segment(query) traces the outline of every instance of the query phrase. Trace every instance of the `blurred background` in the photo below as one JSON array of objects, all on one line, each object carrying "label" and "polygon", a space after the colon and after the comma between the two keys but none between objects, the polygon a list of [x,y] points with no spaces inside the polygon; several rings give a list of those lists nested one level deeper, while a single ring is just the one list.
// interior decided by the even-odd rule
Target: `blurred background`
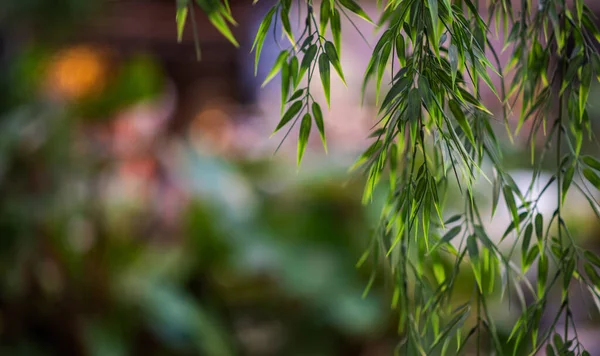
[{"label": "blurred background", "polygon": [[[277,29],[266,42],[257,78],[253,72],[252,39],[264,14],[273,3],[231,0],[233,14],[239,24],[232,29],[241,44],[238,50],[222,37],[198,9],[195,16],[203,56],[198,62],[191,27],[177,44],[174,0],[3,0],[0,6],[0,355],[391,355],[399,341],[396,312],[389,307],[393,290],[381,266],[368,262],[360,270],[354,266],[366,249],[379,217],[379,202],[362,206],[363,178],[346,170],[369,143],[369,130],[377,120],[373,87],[361,107],[359,90],[375,36],[373,26],[356,17],[355,22],[366,38],[365,42],[346,18],[343,22],[342,62],[349,87],[332,78],[332,108],[325,118],[329,152],[325,155],[318,135],[313,132],[301,168],[296,168],[296,131],[274,153],[285,132],[268,138],[279,120],[279,80],[259,88],[285,41]],[[581,244],[592,249],[599,245],[597,221],[580,196],[566,200],[574,209],[565,209]],[[526,133],[513,144],[505,138],[506,164],[521,187],[527,187],[531,176]],[[581,320],[581,336],[593,355],[595,325],[590,300],[575,316]],[[499,301],[491,307],[505,339],[520,311]],[[510,219],[501,206],[489,230],[500,239]],[[456,299],[468,300],[473,288],[473,278],[467,268]],[[550,189],[544,196],[551,216],[556,198]],[[375,19],[378,12],[374,1],[360,3]],[[495,96],[486,92],[488,105],[499,110]],[[481,184],[481,200],[488,201],[489,186]],[[363,296],[363,291],[374,275],[373,289]],[[596,145],[588,142],[587,153],[597,153]],[[600,108],[589,107],[596,119]],[[499,119],[498,132],[502,137],[504,128]],[[596,87],[589,101],[600,94]],[[378,194],[385,198],[386,186]]]}]

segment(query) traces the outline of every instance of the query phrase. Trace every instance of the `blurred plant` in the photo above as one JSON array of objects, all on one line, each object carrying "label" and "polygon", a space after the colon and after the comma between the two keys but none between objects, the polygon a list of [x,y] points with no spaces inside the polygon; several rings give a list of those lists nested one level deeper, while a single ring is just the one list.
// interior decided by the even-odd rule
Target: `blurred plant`
[{"label": "blurred plant", "polygon": [[[356,163],[368,173],[363,201],[370,202],[375,188],[387,171],[391,191],[370,247],[358,264],[370,258],[387,260],[396,285],[392,305],[399,310],[402,341],[398,346],[405,354],[446,354],[454,347],[459,354],[470,338],[474,336],[478,355],[484,349],[501,354],[507,350],[489,310],[492,296],[516,290],[519,295],[532,294],[535,302],[521,305],[523,313],[508,336],[514,355],[524,352],[535,354],[545,346],[547,355],[590,355],[579,342],[573,318],[569,287],[573,281],[588,289],[596,301],[600,296],[600,257],[578,246],[565,222],[562,206],[569,189],[578,189],[600,219],[599,206],[587,184],[600,189],[600,160],[582,153],[583,138],[595,139],[586,106],[593,77],[600,75],[600,57],[595,46],[600,38],[591,10],[580,0],[545,0],[533,7],[531,1],[521,0],[519,9],[509,0],[489,0],[488,19],[481,18],[478,0],[387,0],[376,27],[385,29],[376,45],[366,71],[364,83],[374,78],[379,93],[384,72],[389,69],[393,78],[379,108],[380,119],[371,136],[376,139]],[[298,156],[299,165],[314,122],[325,146],[325,135],[321,107],[310,92],[316,68],[329,106],[331,66],[344,82],[340,60],[341,16],[351,12],[371,22],[369,17],[354,0],[322,1],[318,19],[313,1],[299,2],[297,11],[307,9],[300,35],[296,40],[289,16],[292,0],[280,0],[266,13],[253,44],[257,64],[272,22],[279,22],[292,47],[282,50],[265,82],[281,72],[281,95],[282,117],[274,131],[299,123]],[[512,135],[509,120],[515,99],[522,101],[516,133],[528,122],[533,180],[528,190],[522,192],[502,166],[503,151],[494,132],[492,113],[481,103],[481,85],[487,85],[502,102],[502,112],[508,135]],[[476,178],[483,177],[493,185],[492,216],[502,195],[513,220],[504,235],[518,235],[507,256],[487,234],[473,188]],[[227,1],[196,1],[220,32],[236,45],[226,22],[234,24]],[[470,265],[476,281],[470,302],[457,307],[451,301],[462,262]],[[457,185],[464,199],[464,209],[460,214],[444,219],[443,201],[449,186]],[[539,327],[552,287],[561,284],[561,304],[551,324],[543,330]],[[554,184],[558,187],[556,206],[549,222],[538,212],[538,202],[548,187]],[[504,66],[490,40],[494,23],[496,35],[501,28],[505,35],[505,47],[512,47],[513,54]],[[184,29],[187,11],[195,9],[192,1],[178,0],[177,21],[179,35]],[[546,182],[540,182],[542,165],[550,154],[554,156],[554,172]],[[500,76],[515,69],[513,83],[494,86],[489,72]],[[537,263],[537,286],[531,285],[523,275]],[[463,335],[460,330],[474,308],[476,323]],[[518,243],[521,248],[521,264],[511,260]],[[564,328],[562,335],[555,333],[555,327],[562,316]],[[546,136],[541,151],[536,149],[538,134]],[[494,172],[486,172],[481,165],[490,161]],[[535,196],[533,188],[539,182],[545,187]],[[331,30],[332,42],[324,36],[328,25]],[[451,242],[459,237],[458,249]],[[306,74],[306,86],[299,87]],[[444,266],[444,258],[452,262]]]}]

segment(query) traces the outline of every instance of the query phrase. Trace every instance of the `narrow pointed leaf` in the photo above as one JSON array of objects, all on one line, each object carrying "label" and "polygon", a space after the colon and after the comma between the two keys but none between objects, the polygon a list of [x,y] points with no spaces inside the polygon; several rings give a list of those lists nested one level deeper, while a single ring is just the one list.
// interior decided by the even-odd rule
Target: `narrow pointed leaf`
[{"label": "narrow pointed leaf", "polygon": [[590,167],[598,171],[600,171],[600,161],[599,161],[593,157],[587,155],[582,157],[583,162]]},{"label": "narrow pointed leaf", "polygon": [[312,111],[315,121],[315,123],[318,129],[325,151],[326,153],[327,151],[327,146],[324,128],[324,123],[322,111],[319,104],[315,102],[313,102],[312,107]]},{"label": "narrow pointed leaf", "polygon": [[329,41],[326,41],[324,45],[326,55],[345,85],[346,85],[346,83],[340,62],[339,55],[338,57],[337,51],[333,43]]},{"label": "narrow pointed leaf", "polygon": [[319,25],[319,32],[321,36],[325,36],[325,32],[331,16],[331,11],[330,2],[328,1],[322,1],[321,3],[319,15],[319,20],[320,18]]},{"label": "narrow pointed leaf", "polygon": [[263,45],[267,34],[270,28],[271,23],[274,15],[276,11],[276,7],[273,7],[268,11],[260,25],[256,35],[252,46],[252,50],[255,51],[255,66],[254,70],[256,76],[257,73],[259,61]]},{"label": "narrow pointed leaf", "polygon": [[310,114],[306,113],[303,118],[300,127],[297,151],[298,150],[297,164],[299,167],[309,138],[311,129],[312,121]]},{"label": "narrow pointed leaf", "polygon": [[229,27],[225,21],[220,13],[214,13],[209,15],[209,20],[218,31],[232,43],[235,47],[239,47],[239,44],[232,33]]},{"label": "narrow pointed leaf", "polygon": [[299,100],[290,105],[290,106],[285,113],[276,128],[273,134],[275,133],[284,126],[297,115],[300,111],[302,107],[302,102],[303,101]]},{"label": "narrow pointed leaf", "polygon": [[330,62],[328,57],[326,53],[322,53],[319,57],[318,63],[321,81],[328,107],[330,107]]},{"label": "narrow pointed leaf", "polygon": [[339,3],[344,7],[350,11],[356,14],[367,21],[371,23],[373,23],[373,22],[360,6],[353,0],[339,0]]},{"label": "narrow pointed leaf", "polygon": [[305,53],[303,58],[301,62],[300,68],[298,76],[298,81],[302,80],[302,79],[304,75],[310,68],[317,53],[318,47],[314,44],[312,44]]},{"label": "narrow pointed leaf", "polygon": [[333,40],[336,50],[337,48],[338,55],[341,55],[341,43],[342,45],[341,36],[341,23],[340,12],[336,9],[334,9],[332,16],[331,14],[330,24]]},{"label": "narrow pointed leaf", "polygon": [[452,99],[448,103],[452,113],[455,118],[459,124],[461,128],[473,146],[475,146],[475,141],[473,133],[471,128],[460,106],[456,100]]},{"label": "narrow pointed leaf", "polygon": [[600,190],[600,178],[592,169],[588,168],[584,168],[583,173],[584,176],[595,188]]},{"label": "narrow pointed leaf", "polygon": [[284,50],[285,51],[281,51],[276,60],[273,66],[263,82],[261,86],[262,87],[263,87],[273,78],[278,74],[281,69],[283,64],[286,63],[287,59],[289,53],[288,52]]},{"label": "narrow pointed leaf", "polygon": [[178,0],[177,3],[176,19],[177,29],[177,41],[181,43],[183,32],[185,27],[188,11],[188,5],[187,0]]}]

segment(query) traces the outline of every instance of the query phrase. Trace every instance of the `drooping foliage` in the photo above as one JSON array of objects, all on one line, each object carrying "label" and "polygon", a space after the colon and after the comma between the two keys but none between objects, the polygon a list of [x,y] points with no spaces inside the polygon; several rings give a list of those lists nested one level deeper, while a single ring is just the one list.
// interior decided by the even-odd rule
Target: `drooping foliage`
[{"label": "drooping foliage", "polygon": [[[380,34],[365,72],[362,92],[372,80],[379,94],[377,123],[371,135],[373,142],[354,165],[367,175],[364,197],[366,204],[381,181],[389,181],[389,192],[376,232],[359,265],[370,259],[388,264],[389,278],[395,282],[392,305],[399,315],[399,353],[406,355],[460,354],[470,340],[484,354],[535,354],[543,349],[549,355],[589,355],[579,342],[572,314],[572,284],[579,284],[597,301],[600,296],[600,257],[577,246],[563,217],[563,204],[568,191],[577,190],[585,196],[595,214],[600,218],[600,211],[591,189],[600,189],[600,160],[582,153],[583,140],[595,140],[586,106],[592,82],[600,75],[600,57],[595,48],[600,37],[593,14],[582,0],[518,0],[491,0],[479,3],[469,0],[389,0],[378,4],[381,11],[375,25]],[[299,165],[310,133],[316,130],[326,146],[322,107],[311,94],[311,87],[319,84],[315,76],[317,71],[329,107],[331,71],[345,81],[341,63],[341,16],[372,21],[355,0],[326,0],[322,2],[278,0],[263,18],[252,47],[258,65],[263,44],[274,22],[287,36],[291,45],[280,53],[264,83],[280,74],[282,117],[274,132],[299,125],[298,156]],[[528,127],[533,177],[530,187],[522,191],[503,167],[503,153],[493,124],[504,121],[509,138]],[[493,215],[502,196],[512,220],[503,236],[516,236],[508,254],[502,251],[486,230],[473,186],[480,179],[489,181]],[[177,0],[177,25],[181,36],[188,12],[198,5],[223,35],[236,45],[228,24],[235,24],[226,0]],[[522,313],[508,338],[501,339],[488,307],[492,294],[506,298],[518,294]],[[460,266],[469,265],[476,282],[470,302],[457,307],[451,301]],[[464,201],[461,213],[444,217],[444,198],[452,187],[458,188]],[[545,222],[538,205],[540,198],[551,187],[557,187],[558,197],[552,217]],[[502,103],[501,116],[494,116],[482,102],[481,88],[488,87]],[[501,34],[507,50],[513,52],[508,62],[503,64],[491,40]],[[305,17],[300,31],[293,31],[289,14],[293,6]],[[547,312],[550,290],[562,290],[560,308]],[[541,175],[542,161],[555,160],[555,170],[548,180]],[[552,313],[550,326],[539,327],[543,313]],[[530,283],[524,274],[537,265],[535,283]],[[469,316],[477,320],[469,330],[462,327]],[[505,73],[513,73],[512,81],[506,80]],[[526,303],[524,295],[531,296],[533,301]],[[565,329],[555,330],[559,321]],[[324,36],[328,27],[332,37]],[[484,19],[480,8],[486,7]]]}]

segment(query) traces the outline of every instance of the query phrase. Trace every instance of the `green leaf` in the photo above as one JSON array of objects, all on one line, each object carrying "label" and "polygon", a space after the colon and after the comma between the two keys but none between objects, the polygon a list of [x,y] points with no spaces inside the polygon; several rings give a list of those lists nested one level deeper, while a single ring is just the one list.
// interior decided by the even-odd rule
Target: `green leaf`
[{"label": "green leaf", "polygon": [[538,290],[538,297],[542,297],[544,295],[546,287],[547,276],[548,272],[548,259],[545,255],[541,254],[540,257],[538,264],[538,284],[537,282]]},{"label": "green leaf", "polygon": [[431,254],[434,251],[440,246],[446,244],[450,243],[451,240],[457,236],[460,232],[462,228],[461,226],[455,226],[446,233],[442,238],[442,239],[437,242],[431,249],[429,253]]},{"label": "green leaf", "polygon": [[321,4],[320,11],[319,32],[321,36],[325,36],[325,32],[330,19],[331,13],[330,1],[322,1]]},{"label": "green leaf", "polygon": [[300,111],[302,107],[302,102],[303,101],[299,100],[292,103],[283,116],[281,120],[273,133],[274,134],[296,116]]},{"label": "green leaf", "polygon": [[562,194],[561,201],[563,204],[567,194],[573,178],[575,169],[574,165],[571,165],[567,170],[565,174],[562,186]]},{"label": "green leaf", "polygon": [[406,65],[406,45],[404,37],[400,34],[399,33],[396,37],[396,54],[398,58],[400,65],[402,66]]},{"label": "green leaf", "polygon": [[449,62],[450,62],[452,74],[452,86],[454,86],[459,65],[459,56],[457,47],[453,44],[451,44],[448,51]]},{"label": "green leaf", "polygon": [[457,214],[452,216],[443,223],[446,225],[448,225],[458,221],[463,217],[461,214]]},{"label": "green leaf", "polygon": [[312,121],[310,114],[306,113],[303,118],[301,124],[299,133],[298,146],[298,151],[297,164],[299,167],[309,138],[311,129]]},{"label": "green leaf", "polygon": [[408,96],[408,108],[407,112],[408,120],[416,120],[419,118],[421,111],[421,98],[417,88],[412,88]]},{"label": "green leaf", "polygon": [[438,0],[428,0],[428,7],[432,22],[432,26],[431,31],[434,36],[432,39],[435,44],[437,45],[439,41],[438,34]]},{"label": "green leaf", "polygon": [[388,42],[383,48],[380,55],[378,63],[376,82],[376,103],[378,103],[380,89],[383,76],[385,70],[389,59],[392,47],[392,43]]},{"label": "green leaf", "polygon": [[274,6],[268,11],[260,25],[254,40],[253,45],[251,50],[255,51],[255,66],[254,70],[256,76],[257,73],[259,60],[265,38],[270,27],[272,20],[277,8]]},{"label": "green leaf", "polygon": [[497,169],[495,169],[494,172],[494,180],[492,190],[493,188],[492,195],[492,210],[491,214],[493,218],[499,202],[499,198],[502,185],[501,177],[500,176]]},{"label": "green leaf", "polygon": [[329,59],[326,53],[321,53],[318,61],[320,76],[324,92],[328,107],[330,107],[330,64]]},{"label": "green leaf", "polygon": [[395,143],[393,143],[390,148],[389,151],[389,160],[390,170],[389,175],[390,187],[390,191],[393,193],[396,187],[397,168],[398,164],[398,145]]},{"label": "green leaf", "polygon": [[527,255],[525,263],[523,267],[522,268],[525,273],[527,272],[529,268],[534,262],[537,257],[538,257],[540,249],[535,247],[530,249],[528,254]]},{"label": "green leaf", "polygon": [[315,102],[313,102],[312,107],[312,112],[324,147],[326,153],[327,151],[327,147],[325,133],[324,128],[324,124],[323,115],[319,104]]},{"label": "green leaf", "polygon": [[543,238],[543,216],[539,213],[538,213],[535,218],[535,229],[538,240],[542,240]]},{"label": "green leaf", "polygon": [[390,89],[386,95],[381,105],[379,112],[380,113],[397,97],[403,93],[408,88],[411,83],[411,79],[404,77],[396,82]]},{"label": "green leaf", "polygon": [[339,0],[340,4],[347,9],[352,12],[356,14],[367,21],[371,23],[373,23],[373,22],[369,17],[362,9],[354,0]]},{"label": "green leaf", "polygon": [[600,268],[600,257],[598,256],[594,253],[588,250],[587,249],[584,253],[585,258],[590,262],[594,264],[595,266]]},{"label": "green leaf", "polygon": [[309,70],[312,63],[317,53],[318,47],[314,44],[312,44],[305,53],[300,66],[300,69],[298,77],[298,81],[302,80],[303,77],[305,73]]},{"label": "green leaf", "polygon": [[292,80],[288,63],[284,60],[281,66],[281,110],[283,111],[284,106],[287,101],[289,93],[289,89],[292,83]]},{"label": "green leaf", "polygon": [[555,333],[553,337],[553,342],[556,347],[559,351],[564,347],[564,343],[561,337],[558,333]]},{"label": "green leaf", "polygon": [[232,43],[235,47],[239,47],[239,44],[231,32],[228,25],[223,18],[221,14],[215,12],[208,15],[209,20],[218,31]]},{"label": "green leaf", "polygon": [[441,342],[447,339],[460,329],[469,315],[470,309],[468,305],[460,310],[454,318],[449,321],[441,331],[434,341],[430,347],[430,352],[419,352],[419,354],[433,354],[432,350],[434,350],[439,344]]},{"label": "green leaf", "polygon": [[266,77],[261,86],[262,87],[263,87],[273,78],[278,74],[282,67],[284,63],[286,63],[288,55],[289,55],[288,51],[284,50],[282,51],[281,51],[274,64],[271,70]]},{"label": "green leaf", "polygon": [[345,85],[346,85],[346,83],[338,55],[335,47],[333,43],[329,41],[326,41],[324,45],[325,52],[329,60],[340,77]]},{"label": "green leaf", "polygon": [[587,155],[582,157],[583,162],[590,167],[598,171],[600,171],[600,162],[593,157]]},{"label": "green leaf", "polygon": [[453,99],[448,102],[451,111],[453,115],[459,124],[461,128],[473,146],[476,146],[475,141],[473,133],[470,126],[460,106],[456,100]]},{"label": "green leaf", "polygon": [[299,84],[300,79],[299,78],[299,64],[298,60],[296,56],[295,56],[291,58],[289,65],[289,70],[291,78],[293,89],[297,88]]},{"label": "green leaf", "polygon": [[181,43],[183,33],[185,26],[186,21],[188,12],[188,1],[186,0],[177,0],[176,22],[177,24],[177,41]]},{"label": "green leaf", "polygon": [[340,12],[336,9],[334,9],[330,22],[330,26],[334,43],[338,53],[338,55],[341,55],[341,23]]},{"label": "green leaf", "polygon": [[571,259],[565,262],[566,266],[564,269],[563,274],[563,300],[568,296],[569,286],[571,282],[573,279],[573,274],[575,270],[576,265],[575,267],[576,262],[575,259]]},{"label": "green leaf", "polygon": [[289,41],[292,45],[293,46],[295,46],[295,40],[293,34],[289,17],[289,11],[284,11],[283,8],[280,14],[281,20],[284,31]]},{"label": "green leaf", "polygon": [[524,233],[523,238],[521,249],[522,257],[522,264],[524,265],[526,264],[527,254],[532,235],[533,229],[532,225],[528,224],[526,228]]},{"label": "green leaf", "polygon": [[514,225],[518,233],[519,229],[519,226],[520,220],[517,208],[514,197],[513,192],[509,187],[504,187],[503,189],[504,197],[510,212],[512,216]]},{"label": "green leaf", "polygon": [[296,90],[288,100],[287,102],[290,102],[295,100],[299,98],[304,94],[305,88],[300,89]]},{"label": "green leaf", "polygon": [[594,267],[589,263],[585,263],[584,266],[585,271],[587,276],[588,276],[592,283],[596,288],[600,288],[600,277]]},{"label": "green leaf", "polygon": [[588,168],[584,168],[583,170],[583,174],[584,176],[595,188],[600,190],[600,178],[592,169]]},{"label": "green leaf", "polygon": [[477,243],[476,236],[472,235],[467,238],[467,249],[469,256],[471,260],[471,266],[473,270],[477,283],[479,289],[481,293],[483,293],[483,289],[481,277],[481,270],[479,262],[479,251]]},{"label": "green leaf", "polygon": [[583,67],[581,73],[581,81],[579,97],[579,109],[580,119],[582,118],[585,111],[585,107],[588,99],[590,87],[592,79],[592,69],[590,63],[586,63]]}]

